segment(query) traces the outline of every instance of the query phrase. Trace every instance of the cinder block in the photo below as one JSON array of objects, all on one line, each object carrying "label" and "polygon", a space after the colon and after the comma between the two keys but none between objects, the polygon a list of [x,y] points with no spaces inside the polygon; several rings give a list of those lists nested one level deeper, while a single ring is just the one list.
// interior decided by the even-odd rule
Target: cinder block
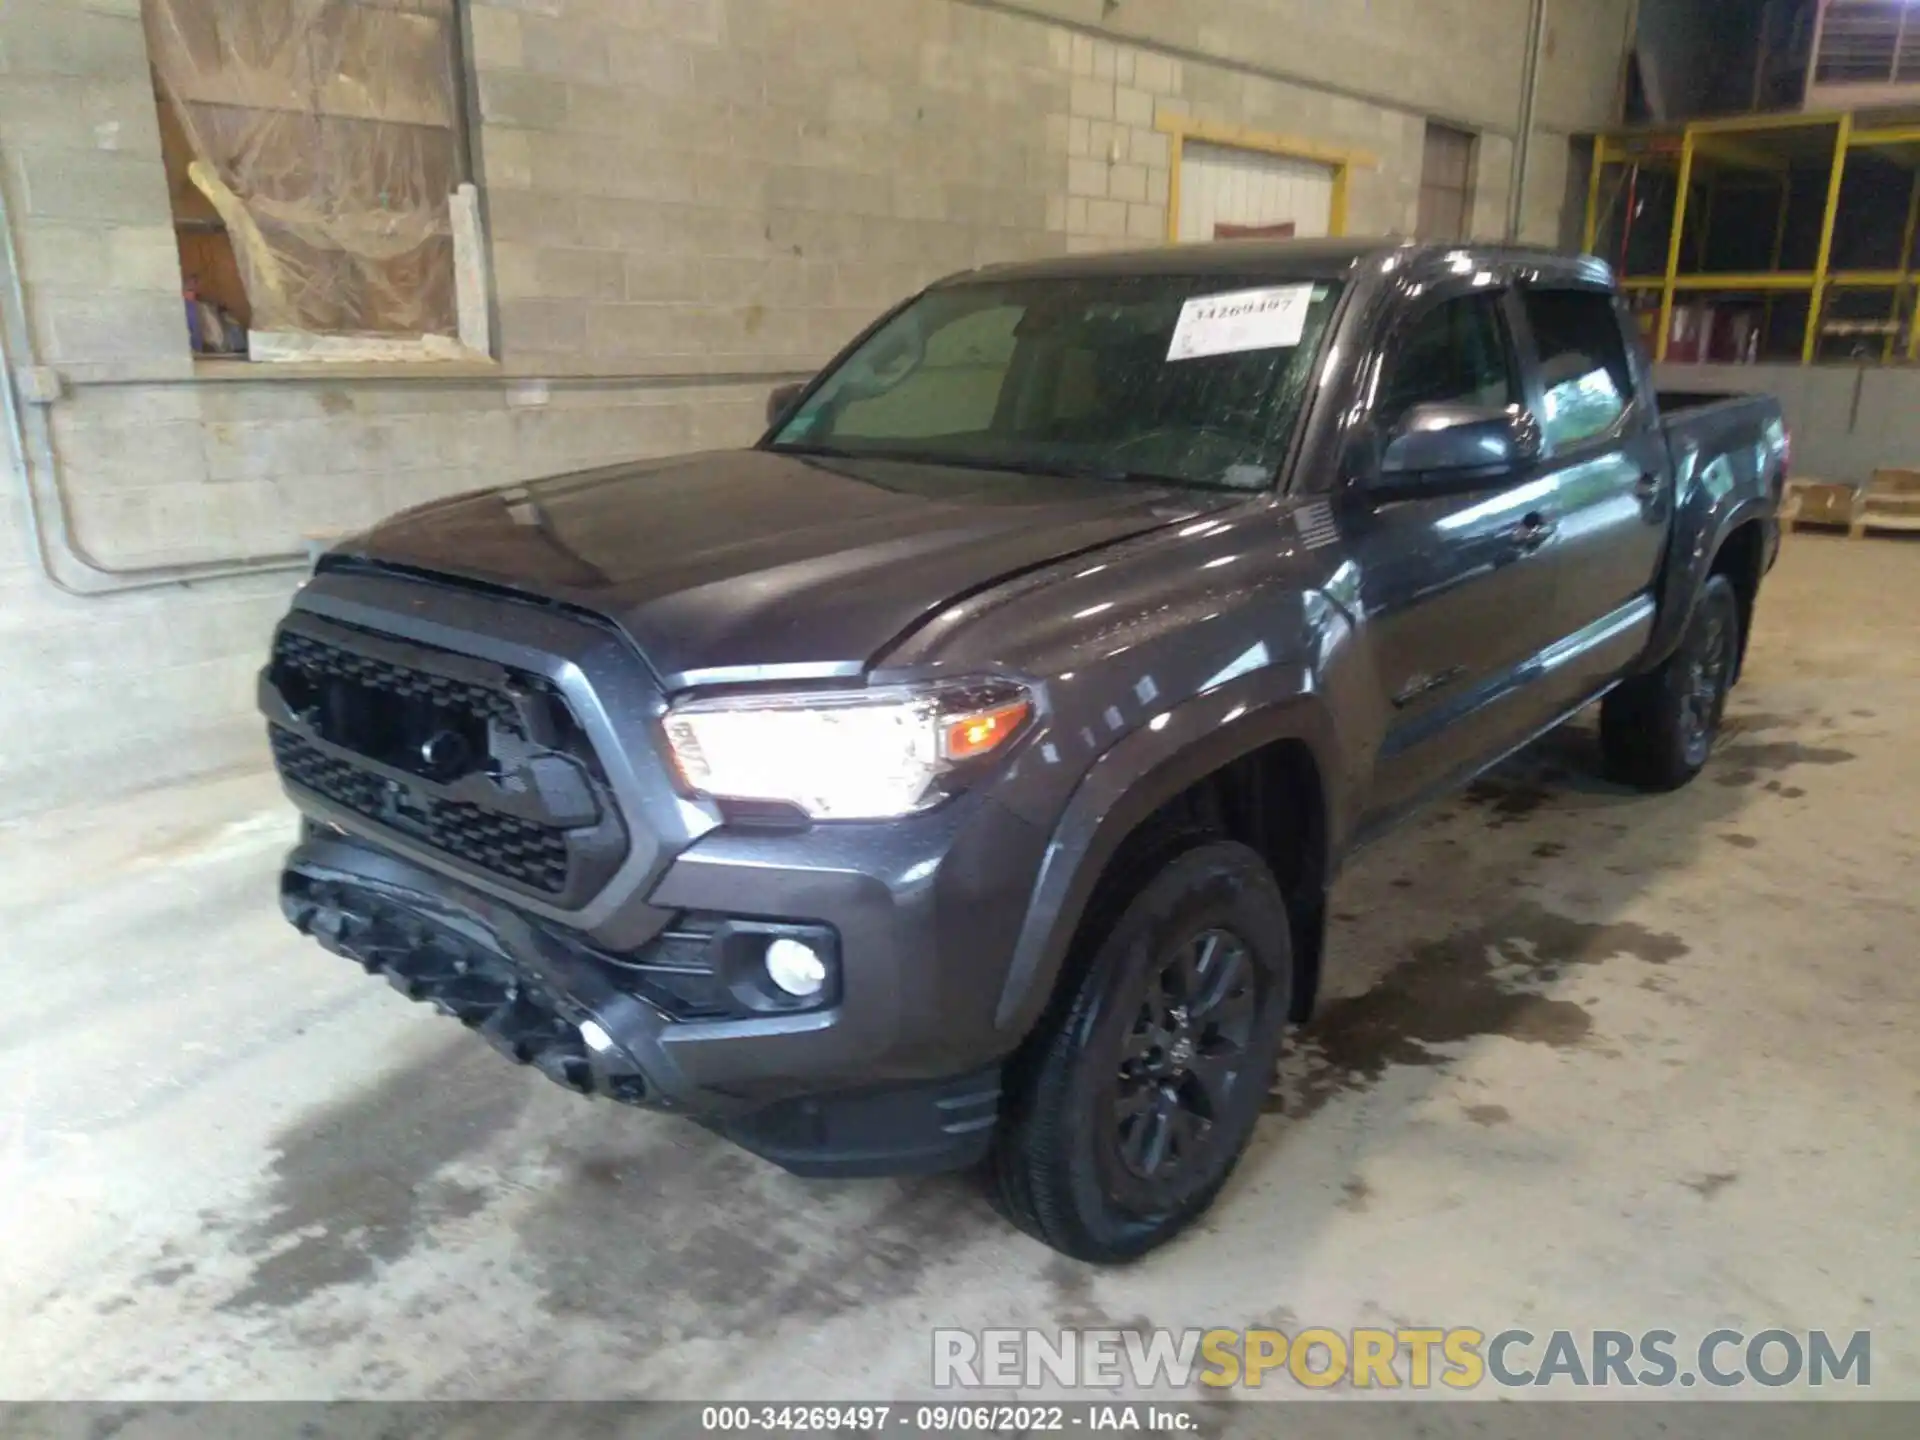
[{"label": "cinder block", "polygon": [[[365,458],[364,454],[346,455],[349,429],[325,418],[255,421],[207,425],[202,432],[205,477],[218,483],[269,480],[284,476],[331,472]],[[355,438],[366,444],[368,432],[377,432],[377,427],[359,427]]]},{"label": "cinder block", "polygon": [[1068,194],[1091,197],[1106,197],[1108,184],[1107,177],[1108,167],[1104,160],[1097,158],[1071,158],[1068,163]]},{"label": "cinder block", "polygon": [[69,76],[13,76],[0,91],[0,139],[12,153],[40,150],[98,150],[158,157],[160,150],[152,82],[141,79],[84,78]]},{"label": "cinder block", "polygon": [[118,13],[50,0],[8,0],[0,16],[0,72],[15,76],[59,75],[81,77],[144,77],[148,72],[148,58],[139,14],[123,12]]},{"label": "cinder block", "polygon": [[615,251],[554,247],[538,249],[534,266],[538,294],[555,297],[618,298],[624,294],[623,257]]},{"label": "cinder block", "polygon": [[940,220],[948,217],[947,193],[944,186],[933,179],[916,176],[899,175],[894,178],[893,185],[892,212],[899,217],[920,220]]},{"label": "cinder block", "polygon": [[1115,88],[1112,81],[1078,77],[1073,83],[1070,93],[1071,113],[1094,119],[1113,120],[1115,111]]},{"label": "cinder block", "polygon": [[551,243],[575,232],[576,200],[572,195],[558,189],[539,188],[535,189],[493,191],[486,196],[487,233],[495,240],[519,241],[532,244]]},{"label": "cinder block", "polygon": [[782,78],[777,67],[770,67],[767,56],[757,51],[740,48],[738,43],[718,48],[695,47],[690,51],[694,93],[710,104],[740,107],[749,112],[758,111],[767,104],[770,68],[776,80]]},{"label": "cinder block", "polygon": [[585,345],[587,306],[582,302],[541,298],[500,302],[502,351],[509,357],[524,353],[577,353]]},{"label": "cinder block", "polygon": [[1148,204],[1129,204],[1127,212],[1127,233],[1134,238],[1155,241],[1165,239],[1167,232],[1167,220],[1164,206]]},{"label": "cinder block", "polygon": [[1123,126],[1150,127],[1154,120],[1154,98],[1146,91],[1126,86],[1119,86],[1115,91],[1114,114],[1115,121]]},{"label": "cinder block", "polygon": [[81,289],[94,286],[108,270],[108,244],[112,230],[96,223],[40,219],[15,222],[21,280],[29,285]]},{"label": "cinder block", "polygon": [[1135,163],[1152,168],[1167,169],[1170,165],[1170,137],[1163,133],[1148,129],[1135,129],[1129,133],[1129,157]]},{"label": "cinder block", "polygon": [[525,189],[533,186],[533,163],[529,132],[512,129],[497,125],[483,126],[479,137],[482,175],[486,189],[503,188]]},{"label": "cinder block", "polygon": [[1087,230],[1090,234],[1101,236],[1124,236],[1127,232],[1127,206],[1124,202],[1104,199],[1093,199],[1088,202]]},{"label": "cinder block", "polygon": [[22,182],[21,209],[27,216],[124,224],[171,224],[171,215],[163,172],[151,157],[107,151],[48,150],[18,154],[14,158]]},{"label": "cinder block", "polygon": [[847,75],[833,78],[829,88],[827,113],[830,123],[853,130],[889,126],[894,120],[892,97],[886,84],[869,75]]},{"label": "cinder block", "polygon": [[194,420],[142,424],[76,425],[63,422],[56,407],[55,442],[69,488],[77,495],[138,490],[207,478],[200,424]]},{"label": "cinder block", "polygon": [[178,296],[144,291],[98,291],[87,293],[35,287],[33,320],[44,362],[57,365],[90,364],[184,357],[190,350],[185,317]]},{"label": "cinder block", "polygon": [[1109,184],[1108,193],[1112,198],[1133,202],[1144,202],[1146,195],[1146,184],[1147,172],[1143,167],[1131,164],[1120,164],[1110,167],[1108,176]]},{"label": "cinder block", "polygon": [[119,226],[106,232],[106,284],[120,290],[165,292],[170,298],[179,296],[182,283],[181,261],[175,235],[170,226]]},{"label": "cinder block", "polygon": [[565,82],[553,78],[510,71],[483,71],[479,75],[480,114],[488,122],[533,129],[554,129],[564,125],[568,114],[568,88]]},{"label": "cinder block", "polygon": [[692,300],[701,293],[702,282],[701,261],[691,257],[629,253],[623,257],[623,296],[628,301],[653,303]]},{"label": "cinder block", "polygon": [[646,8],[652,27],[669,37],[702,45],[718,45],[725,36],[724,14],[721,0],[651,0]]},{"label": "cinder block", "polygon": [[571,233],[580,243],[592,248],[625,249],[640,255],[657,254],[663,250],[677,208],[630,197],[593,195],[582,195],[574,201]]},{"label": "cinder block", "polygon": [[597,354],[621,355],[644,354],[665,351],[673,345],[678,332],[676,321],[678,306],[670,303],[648,304],[622,303],[595,306],[586,317],[584,345]]},{"label": "cinder block", "polygon": [[1132,82],[1138,88],[1160,96],[1176,93],[1175,64],[1169,57],[1150,51],[1142,51],[1137,54]]},{"label": "cinder block", "polygon": [[692,93],[694,77],[691,55],[686,48],[666,42],[654,34],[617,31],[611,33],[608,43],[608,71],[614,83],[640,91],[645,95],[684,96]]},{"label": "cinder block", "polygon": [[467,6],[470,22],[469,52],[473,63],[478,69],[520,69],[523,64],[523,43],[520,13],[483,3]]},{"label": "cinder block", "polygon": [[528,71],[570,81],[601,83],[609,79],[609,57],[614,33],[577,16],[558,18],[528,16],[520,22],[521,63]]}]

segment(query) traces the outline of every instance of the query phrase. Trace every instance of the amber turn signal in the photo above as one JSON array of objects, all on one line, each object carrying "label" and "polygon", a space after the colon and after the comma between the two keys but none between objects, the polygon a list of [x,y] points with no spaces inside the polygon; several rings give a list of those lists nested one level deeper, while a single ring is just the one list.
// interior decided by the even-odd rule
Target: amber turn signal
[{"label": "amber turn signal", "polygon": [[1028,716],[1031,707],[1027,700],[1019,699],[984,710],[949,718],[944,721],[942,735],[942,755],[948,761],[962,761],[989,753],[1015,734]]}]

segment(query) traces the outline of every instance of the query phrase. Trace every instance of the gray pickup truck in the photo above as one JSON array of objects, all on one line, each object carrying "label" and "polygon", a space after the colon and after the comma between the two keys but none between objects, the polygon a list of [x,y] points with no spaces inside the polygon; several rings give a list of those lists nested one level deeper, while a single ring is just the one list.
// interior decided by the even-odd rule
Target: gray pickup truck
[{"label": "gray pickup truck", "polygon": [[1250,1139],[1290,1021],[1308,1021],[1322,977],[1328,888],[1355,847],[1597,699],[1608,774],[1653,790],[1683,785],[1705,764],[1777,540],[1788,436],[1771,399],[1699,397],[1663,404],[1606,269],[1596,261],[1507,248],[1341,241],[1234,243],[983,268],[938,283],[882,318],[806,386],[773,395],[768,434],[751,449],[603,468],[440,502],[398,515],[326,555],[277,631],[259,691],[279,772],[306,821],[281,883],[292,923],[574,1091],[686,1115],[799,1174],[933,1172],[988,1161],[1009,1217],[1068,1255],[1120,1261],[1168,1240],[1211,1204]]}]

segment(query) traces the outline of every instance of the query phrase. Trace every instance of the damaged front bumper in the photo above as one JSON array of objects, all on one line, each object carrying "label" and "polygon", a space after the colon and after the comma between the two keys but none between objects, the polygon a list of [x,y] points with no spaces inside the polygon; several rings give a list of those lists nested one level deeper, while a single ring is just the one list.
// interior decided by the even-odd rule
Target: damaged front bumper
[{"label": "damaged front bumper", "polygon": [[311,825],[281,875],[281,905],[290,923],[326,948],[385,978],[401,993],[461,1022],[501,1053],[577,1093],[684,1115],[798,1174],[837,1175],[921,1173],[965,1167],[984,1156],[999,1111],[1000,1075],[998,1065],[939,1080],[822,1089],[815,1073],[833,1058],[833,1010],[707,1019],[725,982],[725,947],[738,925],[693,923],[662,935],[642,957],[609,956],[457,883],[321,825]]}]

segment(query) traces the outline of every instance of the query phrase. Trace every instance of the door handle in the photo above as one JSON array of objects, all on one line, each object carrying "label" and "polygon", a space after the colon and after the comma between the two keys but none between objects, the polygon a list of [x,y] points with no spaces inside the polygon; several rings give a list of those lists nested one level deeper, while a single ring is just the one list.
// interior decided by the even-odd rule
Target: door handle
[{"label": "door handle", "polygon": [[1533,553],[1542,547],[1556,532],[1557,526],[1554,522],[1538,512],[1531,512],[1510,529],[1510,534],[1518,549],[1525,553]]},{"label": "door handle", "polygon": [[1660,477],[1652,472],[1641,473],[1634,483],[1634,493],[1638,499],[1649,501],[1657,497],[1660,489]]}]

